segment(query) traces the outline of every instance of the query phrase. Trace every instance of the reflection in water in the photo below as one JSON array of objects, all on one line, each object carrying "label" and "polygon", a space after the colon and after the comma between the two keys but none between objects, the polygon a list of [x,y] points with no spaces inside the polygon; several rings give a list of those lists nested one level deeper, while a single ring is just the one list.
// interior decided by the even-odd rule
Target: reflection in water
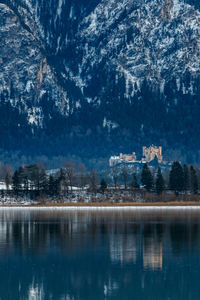
[{"label": "reflection in water", "polygon": [[0,299],[27,299],[31,300],[54,299],[134,299],[198,299],[200,296],[198,280],[200,257],[200,212],[184,211],[180,213],[173,211],[148,212],[140,210],[136,212],[102,211],[95,212],[67,211],[6,210],[0,212]]},{"label": "reflection in water", "polygon": [[34,285],[32,284],[29,289],[28,296],[28,300],[40,300],[44,299],[44,293],[43,286],[39,287],[37,284],[34,288]]},{"label": "reflection in water", "polygon": [[137,239],[136,235],[131,235],[121,234],[117,235],[115,234],[111,234],[109,239],[110,243],[110,257],[111,261],[116,262],[121,262],[121,264],[126,263],[136,263],[137,253],[137,246],[136,248]]},{"label": "reflection in water", "polygon": [[145,240],[144,238],[143,245],[143,265],[144,269],[146,269],[148,268],[153,270],[158,269],[162,269],[162,242],[158,242],[156,241],[152,238],[148,238]]},{"label": "reflection in water", "polygon": [[149,269],[147,268],[154,270],[158,269],[162,269],[163,258],[162,243],[162,239],[160,239],[156,229],[158,228],[154,225],[147,225],[147,230],[144,230],[143,237],[143,265],[144,269]]}]

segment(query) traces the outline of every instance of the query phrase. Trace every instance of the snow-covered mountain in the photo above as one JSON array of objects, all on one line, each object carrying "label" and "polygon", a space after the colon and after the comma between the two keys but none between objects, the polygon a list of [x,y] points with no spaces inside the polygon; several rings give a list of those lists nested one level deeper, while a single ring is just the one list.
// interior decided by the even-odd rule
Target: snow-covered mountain
[{"label": "snow-covered mountain", "polygon": [[[200,130],[198,115],[200,111],[199,87],[200,53],[200,6],[198,1],[168,0],[59,0],[0,0],[0,66],[0,93],[1,97],[0,112],[3,141],[5,133],[22,140],[19,144],[10,139],[8,143],[2,141],[1,148],[23,150],[32,145],[30,152],[39,151],[50,155],[73,152],[81,156],[86,153],[105,156],[116,151],[140,148],[142,144],[159,143],[167,149],[180,149],[183,157],[188,150],[197,155],[200,148],[198,137]],[[55,151],[55,142],[59,149]],[[5,113],[10,117],[5,120]],[[106,145],[102,146],[102,139]]]}]

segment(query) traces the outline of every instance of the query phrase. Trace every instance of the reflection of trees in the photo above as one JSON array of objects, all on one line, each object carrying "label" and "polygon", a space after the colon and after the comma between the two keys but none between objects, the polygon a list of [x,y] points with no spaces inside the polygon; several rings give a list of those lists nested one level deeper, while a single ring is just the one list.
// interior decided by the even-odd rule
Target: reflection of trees
[{"label": "reflection of trees", "polygon": [[109,236],[110,252],[110,257],[113,262],[120,262],[121,264],[128,263],[136,263],[137,255],[137,250],[138,236],[137,232],[138,228],[137,224],[135,224],[129,227],[125,224],[120,226],[115,226],[114,230],[112,232]]},{"label": "reflection of trees", "polygon": [[[179,219],[167,216],[156,216],[151,218],[137,214],[117,212],[102,212],[95,213],[83,212],[37,212],[31,211],[26,213],[20,213],[0,212],[0,294],[3,299],[29,299],[31,294],[35,292],[38,296],[34,299],[50,299],[52,294],[53,299],[64,299],[68,296],[75,299],[83,299],[83,293],[85,299],[91,299],[91,295],[96,291],[96,299],[104,299],[105,295],[109,296],[116,292],[119,298],[123,299],[124,288],[127,293],[127,299],[132,297],[133,289],[138,289],[141,285],[141,277],[145,286],[150,282],[143,277],[142,265],[146,272],[154,270],[160,271],[157,280],[162,280],[162,268],[166,266],[167,258],[173,260],[174,252],[181,254],[183,250],[190,253],[200,246],[199,232],[200,228],[196,218],[187,220]],[[150,272],[151,276],[156,276],[156,272]],[[173,250],[171,253],[171,245]]]},{"label": "reflection of trees", "polygon": [[194,249],[196,244],[197,244],[199,236],[199,224],[181,223],[175,223],[170,225],[170,235],[173,252],[176,254],[181,254],[182,251],[190,251]]}]

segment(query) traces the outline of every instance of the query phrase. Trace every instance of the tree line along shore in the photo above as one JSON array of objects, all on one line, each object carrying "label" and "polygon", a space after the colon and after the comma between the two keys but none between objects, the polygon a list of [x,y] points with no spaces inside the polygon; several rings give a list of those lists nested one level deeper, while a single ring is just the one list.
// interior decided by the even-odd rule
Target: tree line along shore
[{"label": "tree line along shore", "polygon": [[102,172],[94,169],[88,171],[84,164],[79,164],[77,168],[76,164],[70,161],[65,163],[62,168],[55,170],[47,171],[44,165],[39,163],[20,167],[14,171],[8,165],[4,165],[0,172],[1,181],[2,187],[0,193],[0,201],[4,202],[14,198],[17,203],[25,199],[37,203],[100,203],[120,203],[151,203],[158,202],[162,203],[171,202],[200,202],[200,196],[199,190],[200,172],[198,168],[191,165],[182,165],[177,161],[173,163],[170,170],[161,170],[159,165],[153,168],[146,163],[139,172],[127,165],[116,165],[109,169]]}]

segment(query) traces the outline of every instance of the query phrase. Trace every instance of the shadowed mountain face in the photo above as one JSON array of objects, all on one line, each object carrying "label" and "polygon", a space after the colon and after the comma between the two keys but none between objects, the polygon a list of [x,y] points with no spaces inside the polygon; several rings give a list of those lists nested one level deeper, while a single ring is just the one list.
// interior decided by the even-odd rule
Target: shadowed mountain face
[{"label": "shadowed mountain face", "polygon": [[105,157],[115,152],[137,150],[144,144],[162,144],[166,150],[180,149],[172,153],[174,157],[189,161],[199,160],[200,143],[198,137],[200,132],[199,115],[200,109],[199,92],[200,46],[200,19],[199,4],[193,0],[185,2],[180,0],[100,0],[96,1],[34,0],[0,0],[0,51],[0,62],[1,66],[0,77],[0,148],[10,151],[20,150],[24,155],[43,154],[53,156],[72,154],[82,157]]}]

